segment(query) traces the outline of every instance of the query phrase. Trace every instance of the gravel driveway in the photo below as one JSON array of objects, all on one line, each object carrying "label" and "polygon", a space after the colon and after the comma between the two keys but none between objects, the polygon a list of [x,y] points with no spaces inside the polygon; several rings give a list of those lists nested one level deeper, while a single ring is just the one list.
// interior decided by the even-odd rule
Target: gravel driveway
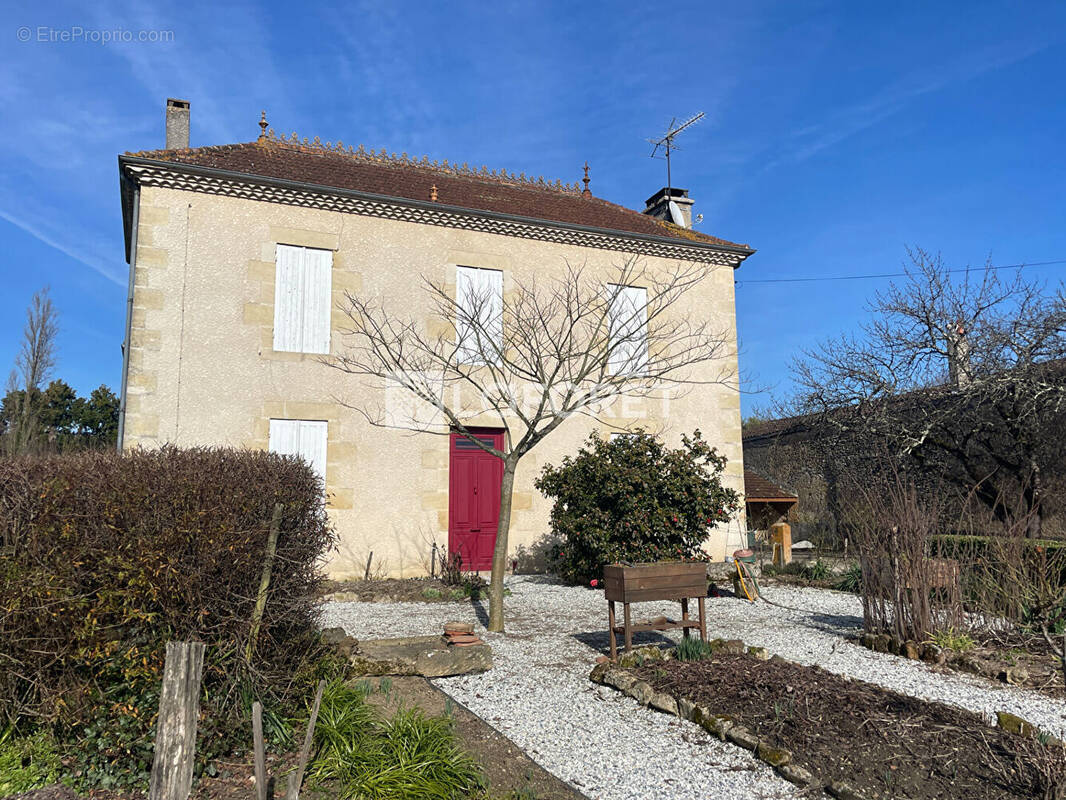
[{"label": "gravel driveway", "polygon": [[[606,651],[606,605],[601,592],[562,586],[540,577],[520,576],[507,579],[512,595],[506,601],[508,635],[481,634],[493,647],[495,667],[485,674],[438,680],[437,685],[509,738],[545,768],[592,798],[666,798],[674,800],[727,796],[736,800],[800,797],[801,793],[743,750],[708,737],[698,726],[638,706],[634,701],[587,679],[596,655]],[[996,710],[1010,710],[1053,732],[1066,732],[1066,703],[1028,691],[1001,686],[967,675],[936,673],[925,665],[870,651],[841,639],[862,627],[859,598],[838,592],[767,585],[764,592],[773,602],[793,608],[721,598],[707,600],[709,636],[740,639],[796,661],[872,682],[918,697],[944,702],[989,715]],[[323,607],[322,626],[340,626],[357,639],[435,633],[450,619],[486,621],[483,604],[457,603],[427,604],[329,603]],[[649,603],[636,606],[636,619],[679,614],[677,603]],[[636,636],[636,643],[662,641],[660,634],[649,633]]]}]

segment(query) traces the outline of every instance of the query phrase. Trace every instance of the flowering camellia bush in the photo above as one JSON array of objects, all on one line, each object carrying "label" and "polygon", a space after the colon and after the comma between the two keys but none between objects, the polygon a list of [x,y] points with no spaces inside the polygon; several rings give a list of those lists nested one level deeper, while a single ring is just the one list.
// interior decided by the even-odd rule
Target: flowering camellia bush
[{"label": "flowering camellia bush", "polygon": [[559,466],[546,466],[534,484],[546,496],[555,500],[551,515],[552,534],[555,540],[550,554],[553,567],[568,581],[586,584],[601,577],[603,565],[621,561],[638,562],[708,558],[701,548],[712,525],[728,522],[739,509],[740,497],[736,491],[722,486],[721,477],[727,460],[705,441],[698,430],[691,436],[682,436],[682,448],[670,449],[659,439],[642,431],[608,441],[593,432],[576,455],[566,457]]}]

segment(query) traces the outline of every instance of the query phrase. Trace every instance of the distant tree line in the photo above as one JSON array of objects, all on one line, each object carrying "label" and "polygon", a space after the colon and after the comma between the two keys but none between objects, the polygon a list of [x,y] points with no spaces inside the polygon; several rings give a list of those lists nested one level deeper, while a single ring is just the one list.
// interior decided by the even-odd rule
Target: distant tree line
[{"label": "distant tree line", "polygon": [[[79,396],[65,381],[56,379],[52,381],[43,391],[35,390],[28,395],[25,389],[9,389],[0,403],[0,432],[7,452],[51,452],[114,446],[117,438],[119,399],[105,384],[97,388],[86,397]],[[32,426],[32,431],[20,430],[20,425],[28,424]],[[16,439],[21,446],[17,448],[7,447],[16,444]]]},{"label": "distant tree line", "polygon": [[55,367],[58,330],[58,315],[46,288],[36,292],[28,308],[21,344],[4,398],[0,402],[0,452],[10,455],[65,451],[113,446],[117,439],[119,399],[106,385],[102,385],[85,397],[78,396],[74,389],[62,380],[49,380]]}]

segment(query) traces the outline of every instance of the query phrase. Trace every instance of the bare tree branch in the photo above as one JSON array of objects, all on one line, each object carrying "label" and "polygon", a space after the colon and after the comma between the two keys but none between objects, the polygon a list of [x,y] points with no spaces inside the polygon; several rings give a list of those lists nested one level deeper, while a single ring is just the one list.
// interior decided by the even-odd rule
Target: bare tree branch
[{"label": "bare tree branch", "polygon": [[[346,293],[343,311],[347,319],[343,353],[324,362],[354,376],[372,379],[387,391],[397,389],[420,404],[422,415],[398,416],[391,409],[352,404],[372,424],[440,434],[457,432],[504,462],[504,488],[490,591],[490,630],[502,630],[502,588],[514,471],[521,458],[574,414],[601,418],[617,399],[666,397],[683,386],[722,384],[737,387],[735,338],[727,320],[717,327],[712,315],[682,313],[683,301],[716,267],[693,263],[655,272],[633,257],[605,273],[567,262],[561,276],[516,278],[502,299],[474,289],[457,296],[441,283],[425,279],[422,286],[440,333],[429,332],[422,321],[392,312],[374,298]],[[498,449],[470,431],[488,415],[506,431],[504,448]],[[632,302],[637,294],[646,298],[645,302]]]}]

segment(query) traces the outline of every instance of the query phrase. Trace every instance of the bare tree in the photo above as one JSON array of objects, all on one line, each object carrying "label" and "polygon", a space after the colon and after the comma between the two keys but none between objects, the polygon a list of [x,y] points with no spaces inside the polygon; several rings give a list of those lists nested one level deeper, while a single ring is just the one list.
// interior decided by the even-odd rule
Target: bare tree
[{"label": "bare tree", "polygon": [[1062,289],[1051,295],[1039,283],[1025,279],[1020,270],[1005,278],[991,265],[954,275],[939,258],[917,248],[911,251],[904,281],[876,294],[869,306],[872,317],[857,335],[846,335],[825,343],[795,361],[792,370],[801,392],[791,412],[819,416],[839,451],[869,451],[886,442],[903,464],[912,463],[980,500],[1002,522],[1023,517],[1030,520],[1029,536],[1039,536],[1044,493],[1042,473],[1055,456],[1061,440],[1049,435],[1061,428],[1066,410],[1066,310]]},{"label": "bare tree", "polygon": [[[428,414],[389,415],[388,410],[354,406],[373,424],[444,435],[454,431],[503,461],[499,528],[492,559],[489,630],[503,631],[503,589],[514,478],[519,460],[575,413],[602,419],[611,402],[620,397],[660,397],[695,383],[736,383],[732,331],[715,329],[708,313],[679,312],[680,300],[706,279],[714,268],[704,264],[685,265],[654,273],[633,258],[603,274],[568,264],[560,278],[516,280],[506,295],[483,289],[451,293],[444,284],[422,280],[434,316],[444,323],[442,333],[427,333],[424,321],[392,313],[374,299],[347,294],[344,310],[350,322],[343,354],[327,363],[350,374],[374,378],[416,400]],[[505,429],[505,445],[499,450],[476,437],[470,429],[486,418]],[[646,294],[630,292],[630,287],[644,287]]]},{"label": "bare tree", "polygon": [[16,454],[26,452],[32,448],[39,431],[38,404],[42,388],[54,369],[58,331],[58,315],[49,296],[49,288],[45,287],[35,293],[27,310],[21,345],[15,361],[15,367],[9,380],[9,390],[14,389],[19,395],[17,415],[13,426],[6,436],[9,452]]}]

